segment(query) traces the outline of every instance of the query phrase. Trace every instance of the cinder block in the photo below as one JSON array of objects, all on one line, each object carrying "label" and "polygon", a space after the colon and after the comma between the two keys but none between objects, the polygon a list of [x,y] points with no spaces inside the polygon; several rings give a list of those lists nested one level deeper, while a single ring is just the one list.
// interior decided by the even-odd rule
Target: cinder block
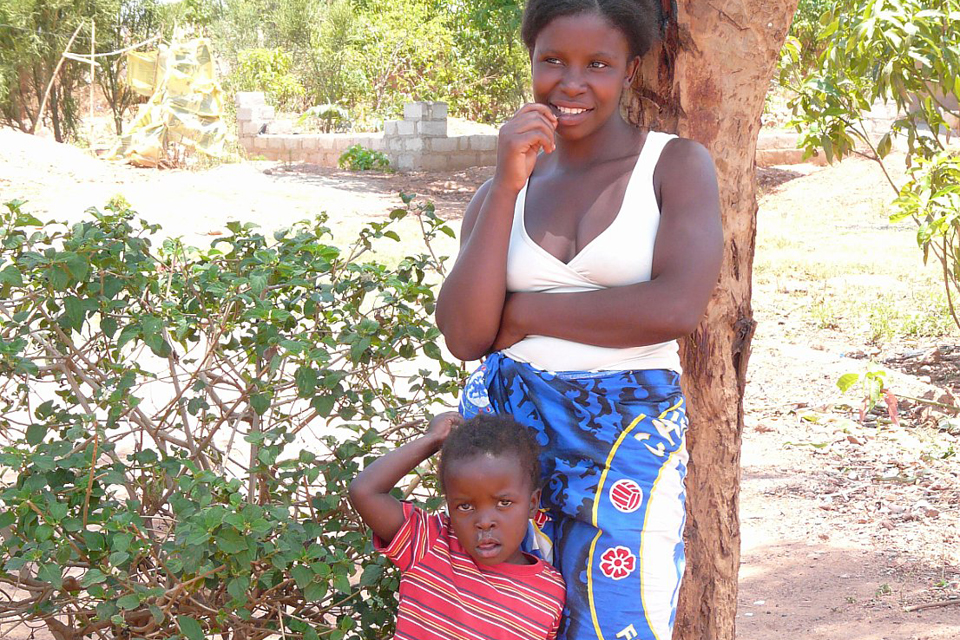
[{"label": "cinder block", "polygon": [[322,134],[317,136],[318,144],[318,149],[323,150],[333,150],[335,147],[335,142],[333,138],[330,134]]},{"label": "cinder block", "polygon": [[347,148],[356,144],[359,142],[356,138],[343,136],[345,137],[338,137],[334,138],[334,149],[339,152],[345,151]]},{"label": "cinder block", "polygon": [[247,121],[252,120],[256,111],[258,111],[253,107],[238,107],[236,117],[238,122]]},{"label": "cinder block", "polygon": [[450,156],[446,154],[426,154],[421,159],[421,168],[428,171],[440,171],[449,169],[450,165]]},{"label": "cinder block", "polygon": [[497,136],[489,135],[484,135],[476,135],[470,136],[470,148],[474,151],[485,151],[496,150],[497,146]]},{"label": "cinder block", "polygon": [[386,142],[383,137],[379,136],[375,136],[368,139],[365,144],[369,149],[377,151],[383,151],[386,147]]},{"label": "cinder block", "polygon": [[447,121],[445,119],[441,121],[421,121],[416,123],[416,130],[421,136],[430,137],[445,137],[447,134]]},{"label": "cinder block", "polygon": [[301,137],[301,148],[305,151],[313,152],[319,149],[319,137],[316,135],[305,135]]},{"label": "cinder block", "polygon": [[267,143],[267,148],[271,150],[282,150],[284,147],[284,137],[277,135],[266,135]]},{"label": "cinder block", "polygon": [[252,137],[258,135],[261,127],[262,127],[262,123],[258,121],[244,121],[239,123],[239,132],[241,137]]},{"label": "cinder block", "polygon": [[235,96],[235,101],[238,107],[247,106],[252,107],[260,105],[265,105],[265,96],[263,92],[237,92]]},{"label": "cinder block", "polygon": [[757,149],[796,149],[799,138],[799,134],[783,133],[769,133],[763,132],[758,136]]},{"label": "cinder block", "polygon": [[270,121],[274,120],[276,116],[276,112],[274,107],[265,105],[257,107],[255,114],[255,119],[258,119],[266,121]]},{"label": "cinder block", "polygon": [[448,116],[448,104],[445,102],[438,102],[440,101],[430,103],[431,106],[430,111],[430,120],[446,120]]},{"label": "cinder block", "polygon": [[457,140],[457,149],[461,151],[466,151],[470,149],[470,136],[457,136],[452,139]]},{"label": "cinder block", "polygon": [[404,120],[405,121],[398,121],[397,125],[397,135],[402,136],[409,136],[417,134],[416,126],[417,122]]},{"label": "cinder block", "polygon": [[272,134],[283,135],[290,135],[293,131],[292,122],[285,120],[275,120],[267,123],[267,131]]},{"label": "cinder block", "polygon": [[404,151],[404,144],[405,140],[402,138],[391,138],[388,142],[389,151],[395,152]]},{"label": "cinder block", "polygon": [[399,155],[396,163],[397,167],[400,171],[410,171],[419,168],[419,163],[415,161],[417,160],[413,154],[405,153]]},{"label": "cinder block", "polygon": [[484,151],[479,153],[478,164],[475,166],[496,166],[497,162],[497,151]]},{"label": "cinder block", "polygon": [[424,113],[429,107],[429,103],[419,102],[409,102],[404,104],[403,112],[404,120],[414,121],[418,121],[424,118]]},{"label": "cinder block", "polygon": [[448,163],[448,170],[460,170],[475,166],[476,166],[476,155],[472,153],[465,153],[459,152],[457,153],[451,154],[447,161]]},{"label": "cinder block", "polygon": [[816,156],[807,160],[803,160],[803,150],[797,149],[768,149],[764,150],[758,150],[756,154],[756,161],[759,166],[766,167],[777,165],[786,165],[799,164],[803,162],[818,162]]},{"label": "cinder block", "polygon": [[255,138],[251,137],[244,138],[240,138],[239,142],[245,151],[249,154],[255,150]]},{"label": "cinder block", "polygon": [[299,152],[302,147],[302,143],[301,139],[297,136],[293,136],[289,137],[284,137],[283,140],[284,149],[289,152]]},{"label": "cinder block", "polygon": [[398,121],[394,120],[390,120],[385,122],[384,127],[384,136],[394,136],[398,135]]},{"label": "cinder block", "polygon": [[418,152],[423,151],[424,147],[424,139],[419,137],[415,137],[404,140],[404,150]]},{"label": "cinder block", "polygon": [[269,146],[269,139],[265,136],[258,136],[253,138],[254,148],[258,150],[266,150]]},{"label": "cinder block", "polygon": [[454,152],[458,150],[458,139],[449,137],[438,137],[426,139],[427,147],[430,151],[440,153]]}]

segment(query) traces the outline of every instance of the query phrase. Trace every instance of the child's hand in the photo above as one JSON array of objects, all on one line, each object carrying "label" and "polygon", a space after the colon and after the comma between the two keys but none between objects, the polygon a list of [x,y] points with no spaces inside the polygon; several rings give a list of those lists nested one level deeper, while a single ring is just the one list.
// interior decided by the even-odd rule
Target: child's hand
[{"label": "child's hand", "polygon": [[463,417],[458,412],[446,412],[436,416],[430,421],[425,435],[433,439],[438,450],[455,427],[463,423]]}]

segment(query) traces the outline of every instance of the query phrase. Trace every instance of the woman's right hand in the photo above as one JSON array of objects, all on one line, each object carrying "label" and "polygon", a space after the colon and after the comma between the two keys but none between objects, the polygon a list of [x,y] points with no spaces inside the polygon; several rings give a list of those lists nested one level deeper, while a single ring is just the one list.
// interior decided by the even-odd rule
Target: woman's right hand
[{"label": "woman's right hand", "polygon": [[557,125],[557,118],[548,106],[536,102],[522,106],[511,119],[501,127],[499,135],[497,166],[494,183],[517,193],[522,189],[533,170],[540,150],[550,154],[555,148],[555,132]]}]

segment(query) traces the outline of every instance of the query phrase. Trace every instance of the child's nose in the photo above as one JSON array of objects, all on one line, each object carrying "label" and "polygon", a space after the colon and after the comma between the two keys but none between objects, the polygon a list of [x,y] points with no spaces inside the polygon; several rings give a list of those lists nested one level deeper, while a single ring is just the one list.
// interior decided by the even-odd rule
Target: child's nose
[{"label": "child's nose", "polygon": [[477,518],[475,522],[477,528],[481,530],[489,530],[495,528],[496,524],[495,520],[491,514],[485,513],[480,513]]}]

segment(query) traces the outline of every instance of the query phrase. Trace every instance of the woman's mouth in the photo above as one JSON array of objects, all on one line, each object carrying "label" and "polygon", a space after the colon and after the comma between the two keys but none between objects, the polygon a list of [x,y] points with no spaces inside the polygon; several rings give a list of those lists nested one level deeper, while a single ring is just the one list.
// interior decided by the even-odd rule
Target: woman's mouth
[{"label": "woman's mouth", "polygon": [[571,124],[576,122],[583,118],[585,115],[592,111],[592,109],[581,107],[565,106],[550,104],[551,107],[561,124]]}]

